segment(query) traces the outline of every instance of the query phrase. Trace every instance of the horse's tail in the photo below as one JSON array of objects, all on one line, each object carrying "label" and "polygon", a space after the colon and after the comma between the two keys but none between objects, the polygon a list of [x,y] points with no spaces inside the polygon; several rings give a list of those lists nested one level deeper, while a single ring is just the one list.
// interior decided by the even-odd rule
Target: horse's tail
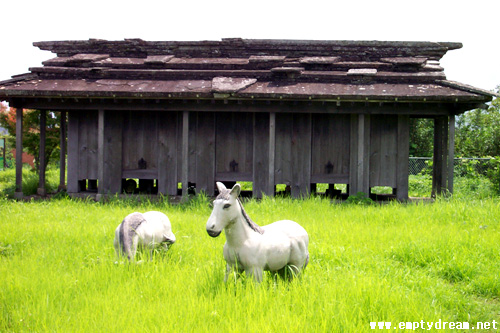
[{"label": "horse's tail", "polygon": [[[135,257],[136,244],[134,244],[134,238],[138,237],[136,233],[137,228],[144,222],[146,221],[141,213],[132,213],[125,217],[120,226],[119,235],[119,244],[121,248],[122,253],[127,255],[128,259],[131,260]],[[131,250],[134,246],[134,251]]]},{"label": "horse's tail", "polygon": [[307,266],[309,262],[309,253],[307,253],[307,256],[305,262],[303,266],[303,268],[304,270]]}]

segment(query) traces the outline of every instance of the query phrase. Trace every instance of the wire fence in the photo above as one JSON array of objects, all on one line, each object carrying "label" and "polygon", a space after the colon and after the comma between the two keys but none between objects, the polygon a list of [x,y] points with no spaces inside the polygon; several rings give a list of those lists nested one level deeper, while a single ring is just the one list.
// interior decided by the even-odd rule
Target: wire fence
[{"label": "wire fence", "polygon": [[[488,172],[491,168],[491,162],[495,159],[491,158],[454,158],[454,174],[457,176],[478,176],[476,175],[486,176]],[[409,157],[409,174],[411,175],[428,174],[432,173],[432,157]]]},{"label": "wire fence", "polygon": [[[487,176],[488,170],[492,169],[492,164],[493,158],[454,158],[454,172],[455,176]],[[432,157],[409,157],[409,175],[430,175],[432,172]],[[4,158],[0,155],[0,171],[15,167],[15,159]]]}]

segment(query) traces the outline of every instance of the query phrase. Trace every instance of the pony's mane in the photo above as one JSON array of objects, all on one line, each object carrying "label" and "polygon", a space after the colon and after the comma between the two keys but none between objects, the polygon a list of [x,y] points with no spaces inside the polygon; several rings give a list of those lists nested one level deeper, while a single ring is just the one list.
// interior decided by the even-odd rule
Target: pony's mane
[{"label": "pony's mane", "polygon": [[[250,218],[244,209],[242,204],[239,198],[237,198],[237,203],[238,201],[243,216],[248,225],[252,230],[261,234],[264,234],[264,229],[251,220]],[[230,194],[231,190],[226,189],[226,190],[221,191],[219,195],[215,198],[218,199],[229,200],[230,198]]]},{"label": "pony's mane", "polygon": [[246,221],[249,227],[256,232],[261,233],[259,234],[264,234],[264,229],[251,220],[250,218],[244,209],[242,204],[239,198],[237,198],[237,200],[240,206],[242,214]]}]

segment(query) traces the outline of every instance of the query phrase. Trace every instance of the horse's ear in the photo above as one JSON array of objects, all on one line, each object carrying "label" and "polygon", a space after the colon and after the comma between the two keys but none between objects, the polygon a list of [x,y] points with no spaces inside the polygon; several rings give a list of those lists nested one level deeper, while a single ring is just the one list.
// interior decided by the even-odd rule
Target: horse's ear
[{"label": "horse's ear", "polygon": [[227,189],[224,184],[220,182],[216,182],[216,185],[218,189],[219,193],[223,192],[222,191]]},{"label": "horse's ear", "polygon": [[231,190],[230,194],[237,198],[239,195],[241,191],[241,187],[240,184],[236,183]]}]

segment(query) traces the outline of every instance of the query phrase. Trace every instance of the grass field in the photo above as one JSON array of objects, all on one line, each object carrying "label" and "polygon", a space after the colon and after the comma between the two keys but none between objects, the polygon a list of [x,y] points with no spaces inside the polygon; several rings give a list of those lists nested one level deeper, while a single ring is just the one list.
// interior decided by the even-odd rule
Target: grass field
[{"label": "grass field", "polygon": [[[500,199],[466,200],[440,200],[431,204],[390,204],[362,206],[350,204],[333,204],[328,200],[313,198],[305,200],[273,199],[245,202],[245,208],[254,221],[262,225],[284,218],[296,220],[309,232],[311,261],[301,278],[288,283],[268,274],[260,286],[242,277],[223,283],[225,263],[221,254],[225,236],[214,239],[206,235],[205,224],[210,213],[209,203],[201,197],[187,204],[174,206],[167,203],[138,203],[115,200],[105,203],[65,199],[36,202],[17,202],[0,198],[0,332],[81,332],[163,332],[220,331],[243,332],[358,332],[371,331],[369,323],[373,321],[399,322],[404,321],[491,322],[500,320]],[[138,264],[116,264],[113,246],[114,229],[128,212],[159,210],[169,215],[177,241],[168,252],[156,252],[153,260]]]}]

